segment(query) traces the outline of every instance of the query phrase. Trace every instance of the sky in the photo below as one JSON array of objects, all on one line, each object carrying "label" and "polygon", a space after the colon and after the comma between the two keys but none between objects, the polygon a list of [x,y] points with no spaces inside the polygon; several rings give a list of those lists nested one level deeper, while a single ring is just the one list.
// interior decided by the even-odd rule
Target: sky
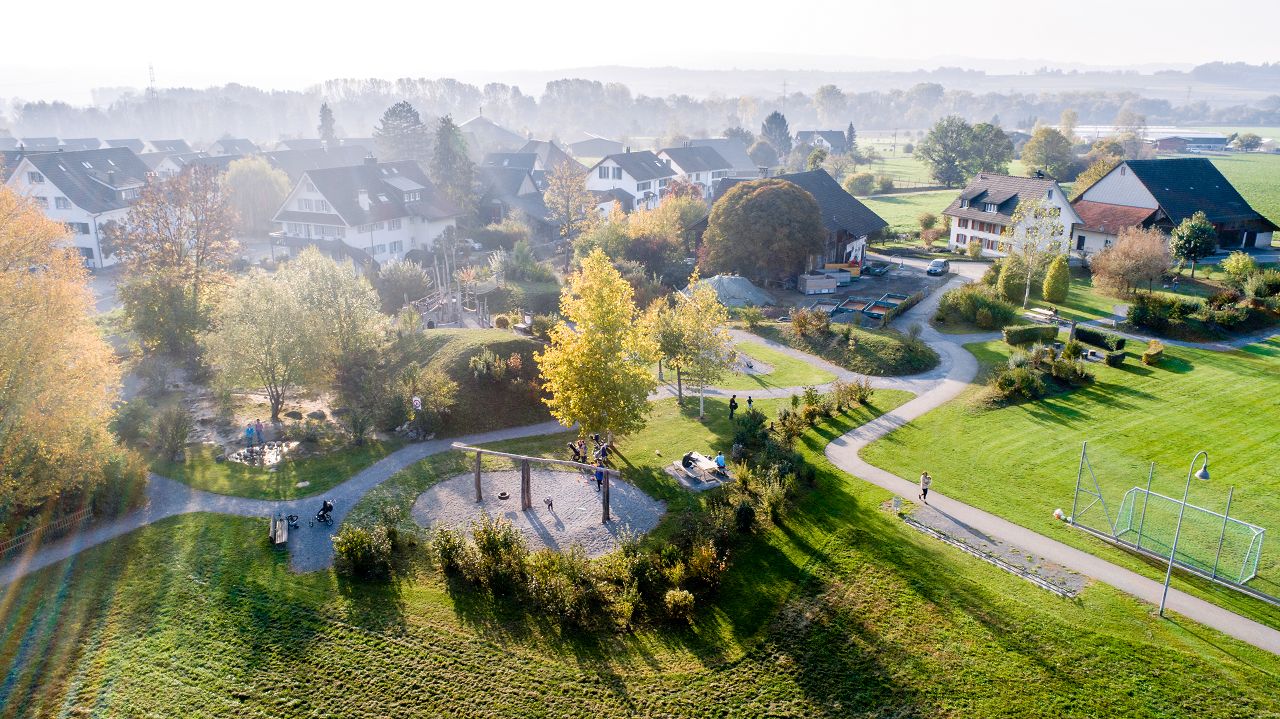
[{"label": "sky", "polygon": [[[1184,67],[1213,60],[1256,62],[1280,61],[1270,34],[1280,23],[1280,3],[1269,0],[1216,0],[1211,11],[1224,22],[1195,24],[1186,20],[1210,15],[1205,3],[1186,0],[1068,0],[1048,3],[970,4],[936,0],[814,0],[796,4],[750,0],[675,3],[627,10],[623,4],[578,0],[435,2],[391,0],[343,5],[285,0],[224,0],[199,6],[190,2],[62,0],[56,10],[30,2],[6,13],[9,29],[0,62],[0,99],[58,99],[87,104],[91,87],[147,86],[149,67],[154,67],[157,85],[202,87],[232,82],[274,89],[297,89],[334,77],[454,77],[472,82],[502,81],[504,72],[615,65],[707,69],[907,70],[957,64],[981,69],[1098,66]],[[37,32],[21,32],[23,26],[44,28]]]}]

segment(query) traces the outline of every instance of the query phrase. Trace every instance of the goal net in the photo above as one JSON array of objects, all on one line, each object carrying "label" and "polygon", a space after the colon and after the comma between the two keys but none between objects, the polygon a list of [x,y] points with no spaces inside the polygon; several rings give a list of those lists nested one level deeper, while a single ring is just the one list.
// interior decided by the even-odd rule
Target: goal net
[{"label": "goal net", "polygon": [[[1243,584],[1256,577],[1265,530],[1260,527],[1196,505],[1187,504],[1177,542],[1176,564],[1212,576]],[[1168,560],[1176,529],[1182,500],[1152,492],[1140,487],[1134,487],[1125,492],[1115,517],[1114,538]]]}]

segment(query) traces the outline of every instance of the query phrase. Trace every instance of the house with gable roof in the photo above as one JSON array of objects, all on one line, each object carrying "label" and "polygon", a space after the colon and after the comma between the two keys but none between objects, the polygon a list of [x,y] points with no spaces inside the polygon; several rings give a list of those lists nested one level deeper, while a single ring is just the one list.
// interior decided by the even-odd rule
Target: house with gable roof
[{"label": "house with gable roof", "polygon": [[843,130],[802,130],[796,132],[796,142],[815,148],[821,148],[832,154],[844,154],[848,149],[847,138]]},{"label": "house with gable roof", "polygon": [[714,149],[706,146],[687,146],[659,150],[657,156],[674,170],[679,178],[702,188],[703,198],[709,201],[713,195],[714,182],[731,176],[732,165]]},{"label": "house with gable roof", "polygon": [[381,162],[369,156],[362,163],[351,166],[306,170],[273,218],[282,228],[271,237],[282,244],[296,248],[315,246],[336,258],[348,258],[357,263],[377,266],[384,262],[402,259],[413,249],[430,251],[447,228],[455,227],[461,212],[428,178],[416,161]]},{"label": "house with gable roof", "polygon": [[1005,233],[1014,223],[1013,215],[1020,202],[1039,199],[1047,206],[1057,210],[1063,227],[1059,239],[1063,252],[1068,250],[1068,242],[1073,230],[1081,221],[1061,187],[1053,179],[1046,177],[1023,177],[980,172],[942,213],[951,218],[951,229],[948,245],[953,252],[965,252],[971,243],[979,243],[983,256],[1003,256],[1011,250],[1018,232],[1017,226],[1009,233]]},{"label": "house with gable roof", "polygon": [[249,140],[244,138],[231,138],[227,137],[218,140],[212,143],[207,151],[207,155],[214,156],[235,155],[240,156],[249,155],[257,153],[261,150],[256,144]]},{"label": "house with gable roof", "polygon": [[587,189],[593,191],[621,190],[633,197],[635,206],[651,209],[659,204],[662,191],[677,174],[671,165],[650,151],[626,152],[605,156],[589,169],[586,178]]}]

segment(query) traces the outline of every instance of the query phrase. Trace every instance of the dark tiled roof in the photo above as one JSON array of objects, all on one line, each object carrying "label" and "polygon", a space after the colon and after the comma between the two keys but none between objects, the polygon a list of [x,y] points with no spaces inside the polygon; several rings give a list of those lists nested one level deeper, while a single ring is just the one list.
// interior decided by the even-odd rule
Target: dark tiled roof
[{"label": "dark tiled roof", "polygon": [[532,180],[530,172],[526,169],[515,167],[480,167],[478,171],[479,179],[486,188],[486,195],[507,199],[515,198],[521,194],[521,187],[526,179]]},{"label": "dark tiled roof", "polygon": [[45,177],[77,206],[91,213],[96,213],[128,207],[133,203],[122,198],[120,190],[139,186],[145,182],[149,168],[128,148],[109,148],[96,150],[28,154],[25,159],[31,162]]},{"label": "dark tiled roof", "polygon": [[243,138],[225,138],[212,143],[214,147],[218,148],[221,154],[236,155],[246,155],[255,153],[259,151],[258,146],[250,140]]},{"label": "dark tiled roof", "polygon": [[139,159],[147,166],[150,171],[154,171],[165,159],[173,157],[180,153],[170,152],[151,152],[149,153],[142,153],[138,155]]},{"label": "dark tiled roof", "polygon": [[612,160],[628,175],[638,182],[648,181],[662,178],[673,177],[676,173],[652,152],[642,151],[609,155],[602,159],[597,165],[607,160]]},{"label": "dark tiled roof", "polygon": [[616,202],[621,203],[623,210],[629,212],[634,206],[635,198],[632,194],[619,188],[613,188],[608,190],[595,190],[591,192],[595,196],[597,204],[603,204],[607,202]]},{"label": "dark tiled roof", "polygon": [[527,171],[533,171],[538,160],[538,154],[531,152],[496,152],[486,154],[481,165],[487,167],[521,169]]},{"label": "dark tiled roof", "polygon": [[843,149],[846,143],[846,137],[844,131],[836,130],[802,130],[796,132],[796,139],[800,142],[807,144],[813,144],[815,138],[819,137],[823,138],[826,142],[834,148]]},{"label": "dark tiled roof", "polygon": [[668,148],[659,151],[685,172],[707,172],[732,169],[732,165],[713,148],[704,146]]},{"label": "dark tiled roof", "polygon": [[[459,212],[452,202],[436,189],[416,162],[411,160],[386,163],[367,162],[352,166],[312,170],[305,174],[341,217],[351,226],[414,215],[434,220],[446,219],[458,216]],[[422,186],[422,200],[406,203],[403,191],[395,187],[389,180],[402,178]],[[361,189],[368,193],[370,206],[367,210],[362,207],[359,200]]]},{"label": "dark tiled roof", "polygon": [[621,152],[624,148],[623,142],[595,136],[591,136],[582,140],[566,144],[567,148],[576,155],[582,157],[602,156]]},{"label": "dark tiled roof", "polygon": [[193,167],[204,167],[211,168],[220,173],[227,171],[231,163],[243,158],[245,155],[234,154],[230,154],[215,156],[209,156],[199,152],[198,156],[188,157],[184,160],[184,166]]},{"label": "dark tiled roof", "polygon": [[186,141],[181,139],[173,139],[171,140],[152,140],[148,141],[154,150],[158,152],[191,153],[192,149]]},{"label": "dark tiled roof", "polygon": [[345,146],[330,149],[320,148],[305,150],[281,150],[263,153],[263,157],[274,167],[283,171],[296,183],[306,171],[335,167],[344,167],[360,164],[369,153],[365,148],[358,146]]},{"label": "dark tiled roof", "polygon": [[[1037,198],[1047,198],[1048,190],[1060,191],[1053,180],[1045,178],[1032,178],[984,173],[977,175],[944,211],[946,215],[982,221],[990,221],[999,218],[1006,222],[1010,220],[1018,204],[1024,199]],[[993,202],[997,205],[996,212],[984,212],[983,205],[988,202]],[[969,201],[970,207],[962,208],[960,204],[962,199]]]},{"label": "dark tiled roof", "polygon": [[757,169],[757,164],[751,159],[741,141],[735,138],[711,138],[709,139],[697,139],[691,140],[691,144],[696,147],[709,147],[715,150],[728,162],[730,167],[740,171]]},{"label": "dark tiled roof", "polygon": [[547,172],[562,164],[569,164],[576,170],[585,173],[587,169],[584,165],[573,158],[553,141],[529,140],[518,152],[523,153],[535,153],[541,160],[543,166]]},{"label": "dark tiled roof", "polygon": [[285,149],[292,150],[307,150],[324,149],[324,142],[318,138],[295,138],[280,141],[279,146]]},{"label": "dark tiled roof", "polygon": [[1259,220],[1272,224],[1252,208],[1208,158],[1175,158],[1177,159],[1131,160],[1120,165],[1128,167],[1154,197],[1174,225],[1202,210],[1211,222],[1222,224]]},{"label": "dark tiled roof", "polygon": [[19,144],[26,149],[31,151],[54,150],[59,147],[59,139],[56,137],[25,137],[20,139]]},{"label": "dark tiled roof", "polygon": [[[887,222],[843,189],[825,170],[818,169],[805,172],[779,175],[775,178],[789,181],[808,191],[818,203],[824,224],[829,232],[844,230],[854,237],[868,235],[887,226]],[[716,195],[717,199],[738,183],[750,181],[743,179],[724,179],[717,184]]]},{"label": "dark tiled roof", "polygon": [[109,147],[125,147],[140,155],[145,150],[145,145],[141,139],[133,138],[123,138],[121,139],[110,139],[105,141]]},{"label": "dark tiled roof", "polygon": [[64,151],[87,150],[99,149],[103,143],[97,138],[75,138],[71,139],[63,139],[61,147]]},{"label": "dark tiled roof", "polygon": [[16,138],[5,135],[0,137],[0,150],[8,150],[15,149],[18,144],[18,140]]},{"label": "dark tiled roof", "polygon": [[1142,226],[1158,211],[1147,208],[1133,207],[1081,200],[1077,200],[1071,205],[1081,219],[1083,229],[1114,235],[1126,228]]},{"label": "dark tiled roof", "polygon": [[517,147],[525,142],[526,138],[495,123],[491,120],[482,116],[477,116],[460,124],[459,129],[463,132],[472,135],[479,144],[487,147],[496,148]]}]

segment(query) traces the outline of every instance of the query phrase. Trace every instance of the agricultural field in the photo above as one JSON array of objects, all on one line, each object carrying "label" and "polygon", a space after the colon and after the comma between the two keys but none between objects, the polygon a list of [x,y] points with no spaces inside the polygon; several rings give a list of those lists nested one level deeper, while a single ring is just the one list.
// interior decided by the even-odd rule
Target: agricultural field
[{"label": "agricultural field", "polygon": [[883,195],[872,197],[860,198],[861,202],[890,224],[886,232],[897,234],[919,231],[918,217],[926,211],[939,215],[956,197],[958,190],[934,191]]},{"label": "agricultural field", "polygon": [[1251,205],[1256,210],[1276,223],[1280,225],[1280,154],[1248,153],[1229,154],[1210,157],[1213,163]]},{"label": "agricultural field", "polygon": [[[906,477],[927,467],[939,492],[1161,580],[1165,570],[1112,548],[1051,518],[1055,508],[1070,512],[1082,442],[1089,441],[1089,453],[1105,496],[1114,511],[1126,489],[1145,484],[1149,462],[1156,462],[1152,491],[1180,497],[1191,455],[1203,448],[1211,454],[1212,481],[1192,486],[1191,503],[1222,512],[1229,487],[1235,486],[1230,515],[1275,531],[1280,517],[1280,476],[1271,460],[1280,432],[1273,424],[1272,386],[1280,368],[1280,340],[1272,340],[1227,353],[1167,346],[1163,362],[1150,368],[1136,360],[1144,345],[1132,342],[1126,362],[1120,369],[1090,364],[1097,381],[1086,387],[1037,401],[992,409],[977,401],[982,389],[976,389],[865,448],[864,459]],[[1280,609],[1196,582],[1188,582],[1221,604],[1274,626],[1280,626]],[[1264,547],[1254,588],[1280,597],[1280,551]],[[1004,362],[1013,350],[1000,341],[970,347],[988,366]],[[947,437],[946,451],[938,452],[938,437]]]},{"label": "agricultural field", "polygon": [[[5,716],[67,715],[437,717],[741,716],[746,717],[955,716],[1012,717],[1171,717],[1193,711],[1200,717],[1266,716],[1280,712],[1273,686],[1280,659],[1176,617],[1161,621],[1150,607],[1105,585],[1089,585],[1075,600],[1064,600],[908,528],[882,507],[890,493],[837,472],[821,454],[828,440],[907,399],[901,393],[877,393],[873,408],[824,423],[802,437],[798,448],[818,467],[816,480],[781,525],[764,528],[737,553],[713,603],[701,608],[691,627],[661,626],[616,636],[581,636],[564,632],[551,617],[531,615],[514,602],[481,600],[427,568],[393,585],[340,581],[331,571],[296,576],[262,540],[261,520],[197,515],[167,520],[29,577],[14,588],[0,627]],[[685,412],[659,407],[651,426],[623,446],[623,461],[650,464],[694,438],[727,440],[727,422],[700,425]],[[558,437],[503,446],[555,452]],[[723,418],[723,403],[715,402],[711,415]]]}]

